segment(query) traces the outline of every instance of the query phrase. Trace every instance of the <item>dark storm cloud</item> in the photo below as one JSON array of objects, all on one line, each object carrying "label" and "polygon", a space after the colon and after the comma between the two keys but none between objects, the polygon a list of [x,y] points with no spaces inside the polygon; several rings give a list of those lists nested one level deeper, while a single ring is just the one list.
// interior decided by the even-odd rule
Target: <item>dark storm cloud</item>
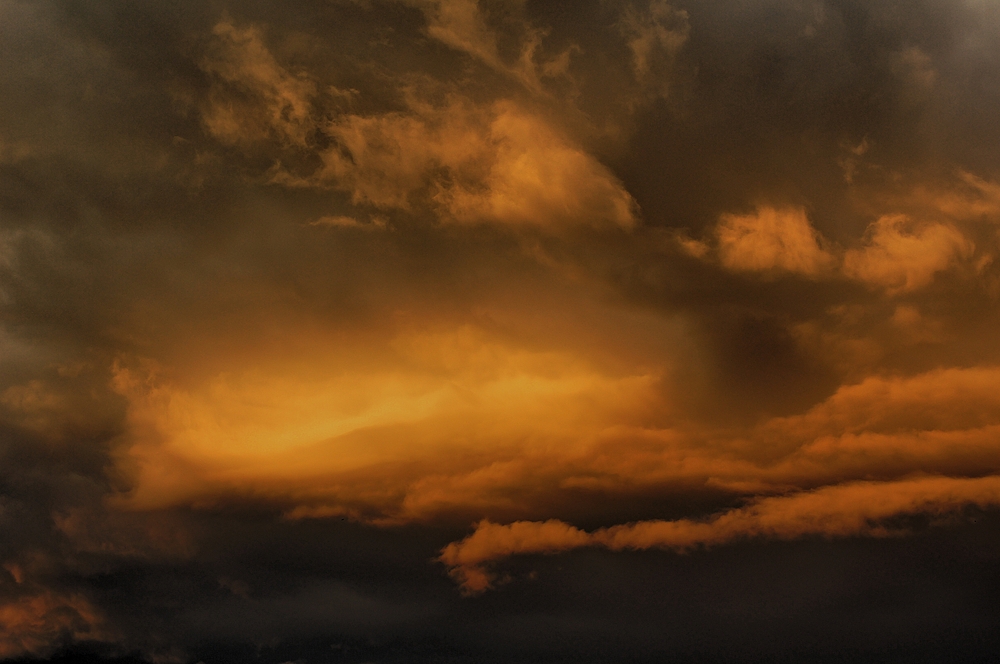
[{"label": "dark storm cloud", "polygon": [[[1000,17],[989,3],[963,2],[534,2],[114,2],[0,2],[0,565],[0,657],[123,656],[159,661],[498,661],[963,657],[992,649],[997,451],[997,222],[1000,218],[996,122]],[[447,571],[469,589],[494,591],[464,598]],[[917,533],[874,542],[856,535]],[[644,549],[697,549],[687,556]]]}]

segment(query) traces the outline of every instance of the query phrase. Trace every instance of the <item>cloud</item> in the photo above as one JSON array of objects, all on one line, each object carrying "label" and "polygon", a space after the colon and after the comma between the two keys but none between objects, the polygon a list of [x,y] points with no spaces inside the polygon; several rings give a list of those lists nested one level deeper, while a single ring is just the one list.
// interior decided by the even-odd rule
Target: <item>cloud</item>
[{"label": "cloud", "polygon": [[915,212],[926,214],[930,212],[936,216],[943,216],[956,222],[980,222],[996,223],[1000,217],[1000,185],[992,181],[960,169],[953,177],[945,178],[941,181],[922,183],[904,192],[891,202],[902,208],[908,204],[920,207]]},{"label": "cloud", "polygon": [[627,43],[632,55],[632,64],[635,76],[640,82],[647,83],[656,81],[655,85],[663,86],[663,93],[672,81],[670,68],[682,47],[688,39],[690,30],[689,15],[686,11],[676,9],[663,0],[653,0],[641,11],[627,10],[621,27],[627,38]]},{"label": "cloud", "polygon": [[970,256],[973,250],[973,244],[951,225],[940,223],[919,223],[904,215],[884,215],[870,225],[867,234],[867,243],[861,248],[848,250],[844,257],[844,271],[848,276],[875,287],[881,287],[891,294],[908,292],[930,285],[936,274],[947,269],[958,260]]},{"label": "cloud", "polygon": [[[724,268],[738,272],[754,272],[764,274],[793,273],[815,278],[833,278],[838,268],[846,276],[893,295],[915,291],[931,284],[938,273],[973,255],[976,246],[954,225],[943,222],[916,222],[908,215],[899,213],[882,215],[868,226],[862,246],[848,249],[842,255],[828,248],[829,244],[810,224],[804,210],[800,208],[779,209],[764,207],[749,215],[723,214],[714,230],[718,259]],[[926,203],[934,209],[939,208],[965,218],[992,211],[990,205],[970,203],[966,197],[959,201],[954,194]],[[709,244],[681,236],[678,240],[685,252],[698,258],[709,260]],[[966,179],[976,185],[977,192],[986,192],[985,184]]]},{"label": "cloud", "polygon": [[324,215],[309,224],[311,225],[338,228],[352,228],[369,230],[376,229],[386,229],[386,219],[379,217],[374,217],[367,222],[363,222],[353,217],[342,215]]},{"label": "cloud", "polygon": [[636,204],[617,178],[603,165],[540,118],[507,101],[482,109],[463,99],[454,97],[446,106],[432,106],[413,99],[410,112],[372,116],[346,115],[333,120],[325,129],[337,146],[321,154],[324,165],[311,182],[348,191],[354,203],[382,208],[410,210],[422,200],[438,212],[444,222],[469,224],[490,223],[510,227],[534,227],[557,231],[575,226],[606,226],[628,228],[636,224]]},{"label": "cloud", "polygon": [[718,244],[719,259],[725,268],[736,271],[763,272],[788,272],[814,277],[828,271],[834,262],[833,256],[820,245],[820,237],[809,222],[804,209],[798,208],[778,209],[771,207],[761,207],[754,214],[744,215],[725,214],[721,216],[715,231]]},{"label": "cloud", "polygon": [[883,523],[890,518],[913,514],[946,514],[970,505],[986,508],[1000,505],[1000,475],[972,479],[940,477],[930,477],[886,483],[864,482],[846,484],[783,496],[758,499],[746,507],[722,513],[705,520],[646,521],[604,528],[589,533],[556,520],[500,525],[485,521],[479,523],[472,535],[443,548],[440,559],[467,593],[476,593],[491,588],[493,579],[487,567],[488,563],[517,554],[551,554],[587,546],[603,547],[615,551],[657,548],[682,552],[701,546],[713,546],[745,538],[760,537],[791,539],[812,535],[843,537],[858,535],[886,535],[893,529]]},{"label": "cloud", "polygon": [[[430,36],[453,48],[467,53],[493,67],[503,69],[497,50],[496,37],[486,24],[476,0],[426,0],[416,3],[423,11],[428,21],[427,32]],[[516,8],[518,3],[510,2],[511,8]]]},{"label": "cloud", "polygon": [[[695,445],[675,435],[677,449],[665,444],[658,455],[647,442],[645,446],[614,445],[614,456],[593,456],[594,466],[606,473],[603,484],[595,475],[589,484],[579,475],[569,485],[611,488],[617,483],[638,482],[658,486],[696,481],[751,496],[749,505],[703,519],[655,520],[585,532],[557,520],[499,525],[484,520],[468,538],[445,547],[440,558],[467,592],[479,592],[491,586],[493,577],[486,563],[511,555],[527,553],[555,553],[585,546],[601,546],[612,550],[661,548],[679,551],[752,537],[790,539],[809,535],[842,536],[886,534],[885,520],[905,515],[938,515],[959,510],[964,506],[993,507],[1000,501],[1000,475],[976,476],[999,471],[997,369],[941,370],[910,378],[870,378],[856,385],[845,387],[806,414],[764,421],[744,439]],[[787,494],[763,497],[768,491]],[[887,479],[871,482],[873,474]],[[941,471],[968,476],[942,475]]]},{"label": "cloud", "polygon": [[543,522],[516,522],[503,526],[484,521],[478,524],[474,533],[460,542],[449,544],[441,553],[441,561],[450,567],[449,573],[470,593],[480,592],[491,587],[491,578],[481,565],[486,562],[516,554],[531,553],[555,553],[593,544],[591,535],[556,519]]},{"label": "cloud", "polygon": [[460,187],[441,192],[438,196],[452,216],[460,222],[492,220],[507,224],[536,225],[542,220],[557,227],[579,224],[598,226],[608,224],[628,229],[636,223],[636,205],[634,200],[607,168],[536,119],[513,108],[503,105],[498,107],[489,128],[489,142],[498,147],[485,180],[487,190],[484,194],[471,188]]},{"label": "cloud", "polygon": [[[324,660],[335,642],[348,659],[455,659],[612,659],[627,651],[657,659],[782,659],[753,641],[890,633],[879,620],[920,627],[921,644],[996,633],[994,616],[970,599],[959,612],[938,598],[994,595],[988,570],[1000,460],[997,236],[996,12],[957,3],[850,3],[584,2],[573,4],[454,0],[214,3],[42,2],[2,2],[0,138],[0,508],[4,648],[19,658],[118,642],[113,651],[190,659]],[[511,584],[507,600],[465,603],[430,558],[475,522],[478,530],[448,549],[452,573],[471,591],[497,582],[503,557],[592,546],[612,550],[735,546],[665,566],[600,555],[538,563],[540,584]],[[979,521],[909,539],[774,545],[771,540],[881,535],[960,513],[965,504],[990,511]],[[677,622],[653,626],[669,593]],[[731,650],[705,651],[720,633],[733,640]],[[857,606],[879,617],[858,631]]]},{"label": "cloud", "polygon": [[[487,141],[488,121],[486,116],[465,99],[455,98],[442,108],[412,100],[412,113],[391,113],[372,116],[346,115],[333,120],[327,130],[336,141],[336,146],[322,154],[323,167],[314,177],[315,184],[336,186],[349,192],[354,203],[371,205],[383,209],[411,209],[418,194],[429,195],[464,175],[477,185],[489,171],[491,147]],[[445,181],[436,181],[435,173],[442,171],[448,174]]]},{"label": "cloud", "polygon": [[[995,441],[1000,419],[1000,404],[994,388],[1000,378],[997,368],[982,368],[937,370],[910,377],[869,377],[857,384],[841,386],[832,396],[802,414],[769,418],[744,431],[720,429],[621,432],[617,438],[609,437],[606,448],[595,449],[591,483],[608,487],[634,484],[656,486],[707,484],[740,494],[771,493],[876,477],[890,479],[920,473],[972,476],[1000,470],[1000,446]],[[579,467],[574,482],[585,483],[586,476]]]},{"label": "cloud", "polygon": [[[236,374],[225,372],[184,387],[135,366],[119,365],[114,378],[115,389],[128,400],[128,444],[120,450],[118,462],[134,477],[134,490],[121,497],[124,507],[147,509],[197,503],[247,489],[293,507],[304,506],[296,515],[345,512],[384,522],[422,520],[452,509],[492,503],[491,491],[517,490],[523,461],[557,444],[568,454],[574,437],[582,437],[614,413],[645,406],[655,375],[602,373],[572,353],[523,349],[468,325],[453,331],[408,331],[392,342],[401,364],[387,366],[378,355],[361,356],[362,366],[350,371],[335,369],[342,360],[337,354],[312,358],[315,370],[310,380],[282,364]],[[513,459],[513,474],[482,472],[482,462],[500,471],[499,459]]]},{"label": "cloud", "polygon": [[315,128],[313,101],[317,94],[317,84],[306,75],[294,75],[281,66],[267,48],[261,30],[255,26],[237,27],[225,19],[213,28],[208,50],[199,64],[216,81],[209,94],[200,104],[201,117],[207,131],[223,143],[237,145],[272,139],[305,146],[309,133]]},{"label": "cloud", "polygon": [[[305,74],[294,75],[280,65],[265,45],[261,31],[255,27],[238,28],[226,21],[216,24],[209,50],[199,66],[217,81],[198,108],[207,131],[224,144],[250,145],[271,141],[308,151],[321,166],[310,171],[289,170],[278,158],[270,171],[269,182],[295,188],[337,189],[346,192],[354,205],[411,212],[430,207],[445,223],[496,224],[507,227],[532,227],[558,231],[575,226],[634,227],[638,206],[617,177],[558,126],[509,99],[481,105],[460,94],[450,94],[444,102],[431,103],[414,89],[402,89],[406,111],[365,114],[336,111],[321,112],[321,96],[316,83]],[[479,23],[475,2],[435,2],[430,30],[435,36],[494,63],[497,58]],[[351,96],[331,87],[335,96]]]},{"label": "cloud", "polygon": [[250,370],[230,369],[183,381],[145,372],[129,364],[119,366],[115,389],[128,400],[128,427],[119,461],[136,483],[120,504],[134,510],[209,503],[243,491],[275,501],[291,518],[342,516],[382,524],[431,521],[473,514],[543,515],[566,491],[583,490],[618,497],[637,491],[663,494],[697,488],[744,497],[875,477],[892,480],[915,473],[969,475],[1000,468],[1000,447],[995,443],[998,369],[987,367],[937,370],[911,376],[872,376],[842,387],[804,413],[766,419],[750,428],[687,422],[672,400],[685,389],[667,363],[628,371],[600,370],[584,350],[533,348],[474,325],[402,330],[389,346],[353,349],[353,370],[337,369],[345,361],[338,352],[321,354],[322,341],[305,348],[312,371],[307,377],[288,358]]},{"label": "cloud", "polygon": [[917,47],[911,46],[895,54],[891,66],[893,73],[905,80],[909,86],[922,93],[933,88],[938,76],[929,55]]},{"label": "cloud", "polygon": [[583,52],[583,48],[574,40],[554,52],[544,44],[553,27],[535,25],[524,2],[520,0],[505,0],[496,4],[478,2],[474,0],[405,0],[406,4],[420,8],[426,21],[425,34],[449,47],[469,56],[492,72],[514,82],[533,97],[554,101],[570,90],[569,98],[579,94],[575,87],[575,79],[571,71],[572,59]]},{"label": "cloud", "polygon": [[98,610],[83,595],[75,594],[61,596],[47,590],[38,594],[21,596],[14,599],[0,600],[0,658],[9,659],[28,657],[47,657],[59,649],[82,641],[95,642],[116,640],[116,636],[108,628]]}]

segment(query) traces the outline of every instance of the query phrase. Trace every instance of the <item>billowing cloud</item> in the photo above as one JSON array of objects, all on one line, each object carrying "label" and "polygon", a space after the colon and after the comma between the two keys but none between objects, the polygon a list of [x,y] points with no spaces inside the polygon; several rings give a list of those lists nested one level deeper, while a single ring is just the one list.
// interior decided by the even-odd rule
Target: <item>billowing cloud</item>
[{"label": "billowing cloud", "polygon": [[877,659],[886,655],[977,660],[999,648],[995,606],[1000,463],[1000,185],[996,9],[980,2],[712,3],[704,0],[550,3],[497,0],[334,0],[330,2],[0,2],[0,503],[0,658],[129,657],[145,661],[520,661]]},{"label": "billowing cloud", "polygon": [[[714,244],[721,266],[733,271],[769,275],[789,273],[812,277],[832,278],[839,270],[846,276],[893,295],[917,290],[932,283],[936,275],[973,256],[976,245],[953,224],[942,222],[918,222],[903,213],[884,214],[870,224],[860,245],[839,253],[812,227],[803,209],[764,207],[749,215],[723,214],[714,230]],[[992,212],[991,204],[970,200],[970,196],[956,193],[929,196],[918,190],[909,203],[923,206],[924,211],[944,212],[966,221]],[[685,252],[698,258],[708,259],[712,244],[682,236],[677,238]],[[966,175],[962,178],[975,186],[977,197],[987,196],[989,185]]]},{"label": "billowing cloud", "polygon": [[[604,422],[649,400],[656,375],[606,375],[567,353],[527,350],[492,340],[480,329],[465,327],[452,331],[406,333],[391,342],[404,366],[336,371],[337,355],[327,358],[306,382],[303,375],[260,371],[235,375],[220,374],[188,390],[164,381],[149,370],[118,368],[114,386],[129,402],[129,431],[135,443],[124,450],[124,466],[137,468],[136,487],[128,502],[144,509],[190,503],[249,488],[302,508],[292,514],[350,513],[388,521],[424,519],[438,512],[474,504],[489,505],[491,488],[517,491],[525,458],[551,456],[557,444],[563,454],[575,454],[569,446],[575,436],[586,440]],[[513,461],[509,472],[500,472],[499,459]],[[303,485],[304,473],[315,479]]]},{"label": "billowing cloud", "polygon": [[954,227],[941,223],[919,224],[904,215],[886,215],[873,222],[868,231],[868,241],[862,248],[849,250],[844,256],[844,270],[847,275],[877,287],[885,288],[890,294],[915,290],[931,283],[937,273],[947,269],[958,259],[969,256],[974,246]]},{"label": "billowing cloud", "polygon": [[820,244],[820,238],[809,222],[804,209],[779,209],[764,207],[749,215],[723,214],[716,229],[719,257],[722,265],[728,269],[740,271],[769,272],[788,272],[814,276],[828,270],[833,262],[833,258]]},{"label": "billowing cloud", "polygon": [[322,153],[323,167],[315,176],[316,183],[348,190],[354,202],[385,208],[411,209],[421,196],[450,223],[490,223],[558,229],[579,225],[631,227],[635,223],[636,203],[608,169],[538,118],[506,102],[480,110],[459,99],[440,109],[413,101],[413,114],[392,114],[374,117],[351,115],[334,121],[325,130],[337,141],[337,148]]},{"label": "billowing cloud", "polygon": [[[199,66],[218,81],[199,108],[207,132],[224,143],[235,144],[274,140],[311,152],[321,165],[310,173],[292,173],[276,161],[269,181],[287,186],[341,190],[349,194],[353,204],[412,212],[416,207],[433,209],[445,222],[481,223],[561,229],[577,225],[632,227],[636,221],[637,204],[615,175],[565,133],[540,116],[508,100],[483,104],[459,95],[449,95],[443,104],[424,99],[415,91],[402,91],[407,111],[366,115],[336,110],[331,118],[321,113],[321,96],[314,81],[304,74],[296,76],[277,63],[256,27],[238,28],[227,22],[216,24],[208,53]],[[496,58],[476,26],[476,3],[440,2],[429,31],[451,45],[458,45],[492,63]],[[355,94],[330,87],[322,96],[346,102]]]}]

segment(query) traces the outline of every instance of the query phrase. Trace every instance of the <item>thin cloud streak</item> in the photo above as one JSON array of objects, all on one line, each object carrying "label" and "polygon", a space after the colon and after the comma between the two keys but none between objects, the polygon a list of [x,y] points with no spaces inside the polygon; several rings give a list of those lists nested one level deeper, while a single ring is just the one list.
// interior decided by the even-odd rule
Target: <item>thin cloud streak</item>
[{"label": "thin cloud streak", "polygon": [[787,496],[758,499],[748,506],[723,513],[706,520],[643,521],[585,532],[560,521],[531,522],[521,521],[502,526],[486,521],[478,523],[473,533],[461,541],[450,544],[442,550],[440,561],[450,567],[449,572],[467,593],[477,593],[491,588],[496,577],[488,571],[487,564],[517,554],[553,554],[589,546],[603,547],[615,551],[658,548],[682,553],[697,547],[716,546],[744,538],[763,537],[782,540],[814,535],[829,537],[868,536],[887,536],[894,530],[883,522],[891,518],[916,514],[938,516],[958,511],[967,506],[990,508],[1000,503],[1000,475],[974,479],[933,477],[882,483],[868,482],[850,483]]}]

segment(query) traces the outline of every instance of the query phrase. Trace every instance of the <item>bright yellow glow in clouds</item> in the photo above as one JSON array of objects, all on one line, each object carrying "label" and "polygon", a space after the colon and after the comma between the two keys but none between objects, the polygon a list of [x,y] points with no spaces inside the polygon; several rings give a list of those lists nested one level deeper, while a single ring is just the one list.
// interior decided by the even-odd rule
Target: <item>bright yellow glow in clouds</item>
[{"label": "bright yellow glow in clouds", "polygon": [[[596,435],[650,401],[658,376],[646,373],[607,375],[566,353],[525,350],[489,338],[482,330],[467,326],[452,331],[407,335],[391,343],[398,364],[387,369],[336,371],[337,357],[323,358],[307,376],[265,370],[219,375],[189,390],[158,382],[156,375],[119,367],[114,385],[129,401],[129,423],[133,440],[124,462],[138,466],[137,488],[127,501],[132,508],[163,507],[231,492],[258,493],[289,501],[294,516],[344,513],[374,515],[380,522],[428,518],[438,511],[491,503],[489,496],[477,496],[474,484],[453,495],[443,486],[495,468],[497,463],[518,463],[532,457],[556,459],[583,455]],[[520,478],[494,477],[502,489],[516,492]]]}]

